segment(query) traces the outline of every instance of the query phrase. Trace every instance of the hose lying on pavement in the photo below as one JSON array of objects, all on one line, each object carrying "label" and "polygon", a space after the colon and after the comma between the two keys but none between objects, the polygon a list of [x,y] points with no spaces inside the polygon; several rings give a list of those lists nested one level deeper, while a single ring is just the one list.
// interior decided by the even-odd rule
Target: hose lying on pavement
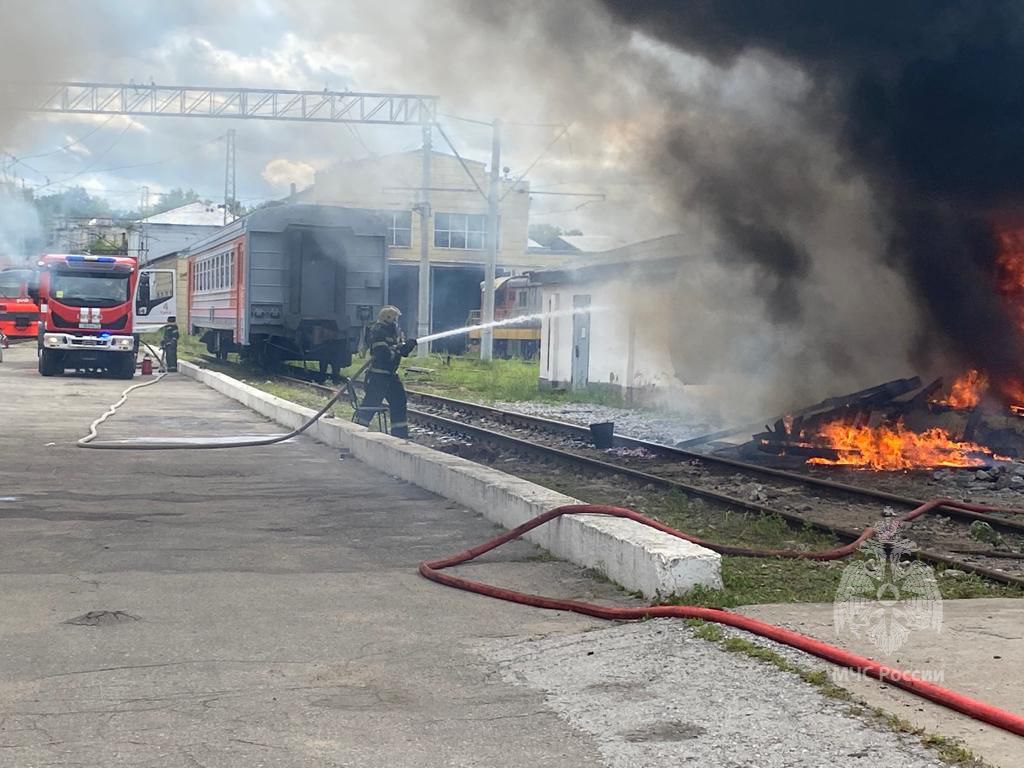
[{"label": "hose lying on pavement", "polygon": [[[126,440],[95,442],[98,427],[114,414],[126,401],[130,393],[138,389],[155,384],[164,378],[167,374],[161,358],[161,372],[151,380],[130,386],[123,391],[118,401],[111,405],[105,413],[91,423],[88,434],[77,441],[77,447],[110,450],[185,450],[254,447],[270,445],[286,441],[303,433],[322,417],[346,394],[351,394],[351,379],[344,379],[337,392],[321,409],[302,425],[288,433],[271,435],[259,438],[233,437],[213,439],[198,437],[174,438],[143,440]],[[356,375],[368,366],[368,362]]]},{"label": "hose lying on pavement", "polygon": [[[491,585],[441,572],[445,569],[468,562],[538,527],[567,514],[592,514],[625,518],[724,554],[757,557],[797,557],[819,560],[831,560],[847,556],[874,533],[874,528],[867,528],[856,542],[823,552],[805,552],[790,550],[754,550],[710,543],[675,530],[664,524],[628,509],[603,505],[579,504],[555,508],[489,541],[449,557],[420,563],[419,572],[428,579],[452,587],[504,600],[547,609],[569,611],[608,620],[638,620],[657,617],[694,618],[734,627],[786,645],[893,685],[936,703],[1020,736],[1024,736],[1024,717],[922,680],[909,673],[795,632],[726,610],[693,606],[658,605],[634,608],[614,607],[534,595]],[[939,506],[953,507],[980,512],[1011,512],[1020,515],[1024,510],[1006,510],[947,499],[935,499],[896,519],[907,522]]]}]

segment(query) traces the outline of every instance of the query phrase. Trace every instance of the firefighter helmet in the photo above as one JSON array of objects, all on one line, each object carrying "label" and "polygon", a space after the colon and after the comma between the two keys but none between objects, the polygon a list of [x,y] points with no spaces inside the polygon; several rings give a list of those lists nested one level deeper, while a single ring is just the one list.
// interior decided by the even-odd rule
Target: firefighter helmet
[{"label": "firefighter helmet", "polygon": [[380,310],[378,314],[378,320],[383,323],[394,323],[402,314],[398,308],[392,305],[385,305]]}]

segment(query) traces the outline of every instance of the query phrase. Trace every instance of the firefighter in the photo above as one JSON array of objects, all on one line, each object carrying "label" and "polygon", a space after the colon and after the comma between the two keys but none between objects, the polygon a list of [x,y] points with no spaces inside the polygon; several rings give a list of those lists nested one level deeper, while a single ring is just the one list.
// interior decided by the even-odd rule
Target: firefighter
[{"label": "firefighter", "polygon": [[407,395],[397,372],[402,357],[408,356],[417,347],[417,341],[413,339],[402,341],[396,320],[402,315],[397,307],[387,305],[379,311],[377,322],[371,326],[367,335],[367,344],[371,357],[366,379],[365,396],[354,420],[367,427],[383,401],[387,401],[391,416],[391,435],[402,438],[408,438],[407,409]]},{"label": "firefighter", "polygon": [[168,324],[164,326],[161,346],[164,352],[164,364],[166,372],[175,372],[178,370],[177,365],[177,356],[179,337],[179,330],[176,324],[176,318],[172,317],[168,319]]}]

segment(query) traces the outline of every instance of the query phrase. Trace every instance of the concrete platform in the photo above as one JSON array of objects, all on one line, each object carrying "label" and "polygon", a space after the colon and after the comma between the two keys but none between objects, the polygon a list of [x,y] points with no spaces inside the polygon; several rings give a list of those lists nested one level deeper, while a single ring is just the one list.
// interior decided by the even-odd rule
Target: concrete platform
[{"label": "concrete platform", "polygon": [[[1015,599],[943,600],[943,619],[940,631],[912,630],[905,643],[888,658],[866,639],[835,633],[832,604],[793,604],[752,606],[740,609],[742,613],[798,631],[902,669],[913,671],[939,685],[1024,715],[1024,601]],[[1015,768],[1024,765],[1024,739],[958,714],[874,680],[852,674],[805,656],[802,662],[825,669],[833,680],[867,703],[895,714],[920,728],[961,740],[979,757],[1000,768]]]},{"label": "concrete platform", "polygon": [[[504,683],[472,647],[488,637],[528,637],[604,626],[582,617],[547,613],[442,588],[417,576],[415,566],[423,558],[458,551],[496,534],[497,528],[478,515],[303,437],[275,447],[223,451],[131,453],[81,450],[72,444],[126,385],[123,381],[69,377],[43,379],[34,372],[34,347],[7,350],[0,377],[0,766],[430,766],[434,765],[575,766],[599,761],[594,740],[551,714],[541,692]],[[279,432],[280,428],[208,388],[179,376],[137,392],[101,433],[101,437]],[[613,589],[521,542],[493,554],[485,566],[488,578],[529,590],[617,600]],[[97,625],[64,623],[95,611],[125,612]]]},{"label": "concrete platform", "polygon": [[[83,378],[40,379],[34,371],[34,349],[16,348],[0,367],[0,766],[189,766],[605,766],[722,765],[799,768],[939,768],[934,755],[915,741],[862,721],[794,676],[696,639],[683,623],[654,621],[616,626],[571,614],[540,611],[446,589],[418,577],[414,566],[423,558],[464,549],[498,530],[481,516],[304,437],[276,447],[225,451],[130,453],[81,450],[72,444],[127,383]],[[101,438],[275,433],[281,428],[205,387],[179,377],[137,392],[101,432]],[[624,601],[620,592],[519,542],[466,569],[490,581],[538,593],[601,601]],[[984,636],[984,624],[962,636],[967,648]]]},{"label": "concrete platform", "polygon": [[[562,517],[526,533],[523,538],[566,560],[582,567],[593,568],[618,585],[653,600],[684,593],[696,587],[722,588],[720,554],[688,541],[668,535],[628,519],[576,514]],[[320,419],[305,433],[330,446],[341,448],[394,476],[458,502],[510,530],[554,508],[582,502],[510,474],[415,443],[368,430],[345,420]],[[203,369],[186,362],[181,364],[182,372],[292,430],[308,422],[315,411],[265,392],[219,372]]]}]

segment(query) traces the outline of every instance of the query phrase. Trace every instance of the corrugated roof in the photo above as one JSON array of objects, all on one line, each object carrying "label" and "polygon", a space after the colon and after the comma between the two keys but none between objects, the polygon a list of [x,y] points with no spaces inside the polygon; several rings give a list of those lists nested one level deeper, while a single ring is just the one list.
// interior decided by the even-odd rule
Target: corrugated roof
[{"label": "corrugated roof", "polygon": [[189,226],[224,226],[224,209],[218,208],[216,204],[199,202],[194,202],[147,217],[141,221],[147,224],[165,224]]}]

